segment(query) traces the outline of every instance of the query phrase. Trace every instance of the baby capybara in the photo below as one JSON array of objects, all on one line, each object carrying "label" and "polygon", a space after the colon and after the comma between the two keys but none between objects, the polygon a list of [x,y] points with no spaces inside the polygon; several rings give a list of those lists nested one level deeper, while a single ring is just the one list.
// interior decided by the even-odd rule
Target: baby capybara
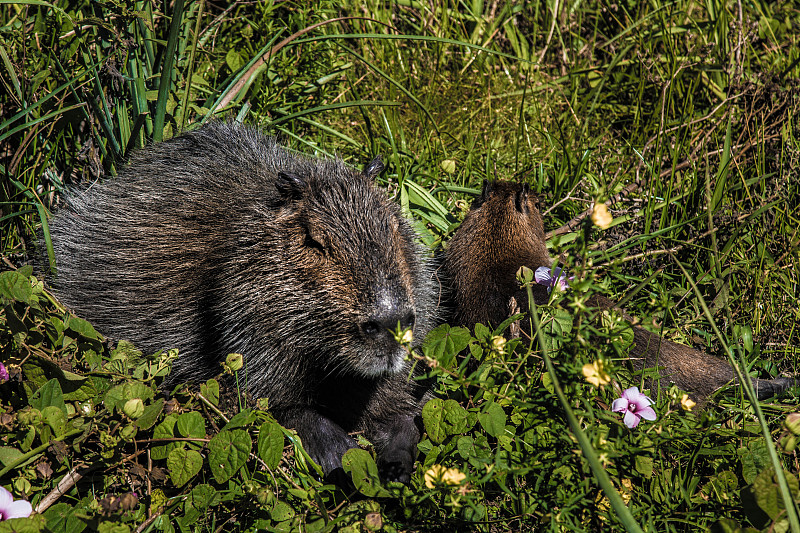
[{"label": "baby capybara", "polygon": [[[511,315],[510,310],[528,310],[527,291],[521,290],[516,279],[516,271],[524,265],[535,271],[538,267],[551,265],[545,242],[543,223],[536,198],[527,184],[485,181],[481,195],[476,199],[460,227],[450,241],[445,253],[444,268],[449,274],[456,323],[471,328],[477,323],[489,323],[496,327]],[[659,367],[662,385],[672,382],[702,402],[717,389],[736,380],[735,372],[727,361],[666,339],[639,326],[633,326],[634,340],[629,355],[635,369]],[[795,384],[795,379],[777,378],[772,380],[752,379],[759,399],[765,399]],[[589,306],[604,309],[615,307],[613,302],[603,296],[593,296],[588,302]],[[548,297],[546,287],[537,284],[533,289],[535,303],[545,303]]]}]

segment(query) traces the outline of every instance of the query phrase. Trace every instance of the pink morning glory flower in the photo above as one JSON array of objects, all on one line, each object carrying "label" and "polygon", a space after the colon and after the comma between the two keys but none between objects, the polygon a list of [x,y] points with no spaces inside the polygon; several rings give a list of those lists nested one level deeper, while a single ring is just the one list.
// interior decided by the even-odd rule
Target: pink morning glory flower
[{"label": "pink morning glory flower", "polygon": [[557,283],[562,291],[569,288],[569,280],[573,280],[575,276],[567,278],[560,267],[552,271],[550,267],[542,266],[537,268],[534,274],[535,281],[539,284],[547,286],[548,294]]},{"label": "pink morning glory flower", "polygon": [[651,406],[654,402],[648,397],[640,392],[637,387],[632,387],[622,392],[622,397],[615,400],[612,404],[612,411],[621,413],[625,413],[623,421],[628,428],[632,429],[636,427],[642,418],[652,421],[657,419],[657,414]]},{"label": "pink morning glory flower", "polygon": [[0,383],[4,382],[9,380],[9,375],[7,370],[4,365],[0,362]]},{"label": "pink morning glory flower", "polygon": [[2,521],[14,518],[28,517],[32,512],[32,506],[28,501],[22,500],[14,501],[11,493],[0,485],[0,521]]}]

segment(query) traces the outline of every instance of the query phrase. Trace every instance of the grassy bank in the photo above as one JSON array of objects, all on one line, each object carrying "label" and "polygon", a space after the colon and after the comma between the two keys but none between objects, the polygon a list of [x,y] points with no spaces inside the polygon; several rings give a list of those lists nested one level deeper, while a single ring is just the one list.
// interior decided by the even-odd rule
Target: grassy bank
[{"label": "grassy bank", "polygon": [[[450,331],[451,343],[431,343],[426,356],[438,360],[440,403],[427,412],[417,471],[410,486],[378,486],[369,454],[352,454],[351,463],[358,490],[350,493],[320,482],[292,436],[258,407],[225,417],[216,384],[180,391],[169,404],[156,393],[171,355],[141,356],[130,346],[108,347],[94,330],[50,298],[25,265],[47,265],[47,220],[66,188],[112,177],[130,152],[217,118],[256,124],[305,154],[335,154],[359,169],[379,152],[387,164],[380,183],[413,218],[431,251],[447,244],[483,179],[526,180],[541,197],[552,255],[604,293],[671,339],[723,356],[730,352],[752,376],[800,375],[797,335],[800,178],[800,5],[796,2],[625,2],[617,3],[402,1],[209,3],[177,0],[173,3],[73,2],[0,3],[0,244],[3,256],[0,320],[0,361],[12,370],[12,380],[0,386],[0,484],[37,506],[74,470],[83,476],[28,524],[32,531],[177,531],[290,530],[415,531],[623,530],[631,527],[585,458],[593,453],[633,520],[645,531],[693,531],[708,527],[800,530],[781,502],[787,488],[796,500],[799,468],[786,415],[796,410],[797,392],[755,408],[737,385],[721,390],[704,410],[682,410],[678,390],[653,394],[659,419],[629,430],[609,407],[621,389],[642,381],[617,354],[626,342],[618,330],[592,331],[584,322],[565,320],[562,309],[575,310],[575,298],[567,294],[541,310],[545,345],[553,349],[555,368],[548,373],[537,345],[514,341],[499,349],[488,329]],[[603,358],[613,383],[600,388],[586,382],[583,366]],[[584,215],[594,202],[607,202],[615,221],[602,231]],[[454,353],[466,347],[482,362],[476,373],[452,364]],[[450,469],[456,484],[425,482],[436,464]],[[569,410],[557,399],[553,376],[561,383]],[[571,408],[585,443],[568,419]],[[145,412],[126,404],[139,398]]]}]

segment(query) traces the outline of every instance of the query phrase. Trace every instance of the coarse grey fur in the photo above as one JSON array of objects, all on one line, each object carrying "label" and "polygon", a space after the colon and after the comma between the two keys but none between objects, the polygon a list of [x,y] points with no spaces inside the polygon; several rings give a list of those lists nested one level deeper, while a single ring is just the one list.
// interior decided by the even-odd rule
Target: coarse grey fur
[{"label": "coarse grey fur", "polygon": [[372,182],[383,167],[378,158],[360,174],[336,159],[308,158],[294,154],[257,130],[232,123],[215,123],[136,152],[117,177],[71,193],[50,224],[58,271],[53,283],[57,297],[111,338],[130,340],[147,352],[174,346],[181,351],[166,385],[214,377],[227,353],[243,353],[246,385],[253,397],[266,397],[278,421],[297,430],[310,454],[328,474],[341,466],[341,454],[356,445],[348,433],[362,430],[375,445],[386,477],[408,481],[420,433],[415,422],[429,391],[409,378],[410,364],[389,330],[399,324],[413,328],[414,339],[422,340],[434,321],[437,289],[432,280],[432,269],[411,228],[398,209]]}]

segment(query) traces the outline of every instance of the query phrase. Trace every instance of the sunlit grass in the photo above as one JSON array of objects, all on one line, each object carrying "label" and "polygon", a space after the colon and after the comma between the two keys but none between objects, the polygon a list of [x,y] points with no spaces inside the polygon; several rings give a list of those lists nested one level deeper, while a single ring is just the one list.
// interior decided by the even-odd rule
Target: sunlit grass
[{"label": "sunlit grass", "polygon": [[[658,319],[666,337],[723,356],[728,347],[758,377],[800,373],[798,341],[800,159],[797,114],[800,104],[800,6],[795,2],[623,2],[599,3],[370,0],[362,2],[234,3],[222,7],[204,2],[149,3],[67,2],[0,5],[0,174],[0,239],[5,269],[46,262],[47,212],[58,208],[62,188],[111,177],[131,151],[214,118],[258,124],[305,154],[335,154],[359,168],[380,153],[388,166],[378,181],[414,219],[432,249],[446,244],[483,179],[527,180],[541,197],[552,253],[575,270],[596,273],[600,287],[642,320]],[[388,529],[606,530],[622,528],[587,467],[551,392],[541,381],[542,365],[521,346],[500,366],[524,369],[525,377],[491,370],[491,385],[526,386],[504,404],[512,437],[505,441],[476,424],[443,442],[424,441],[416,483],[392,500],[351,502],[302,471],[287,469],[276,496],[297,515],[329,516],[320,528],[363,523],[367,511],[379,513]],[[658,400],[671,416],[636,433],[628,432],[602,407],[614,399],[610,391],[595,392],[582,381],[580,368],[601,354],[573,339],[574,347],[554,357],[559,376],[593,446],[608,460],[609,475],[641,527],[657,531],[687,531],[711,526],[724,518],[759,527],[789,527],[782,514],[761,523],[742,503],[770,463],[757,416],[738,387],[721,392],[703,412],[682,415],[667,396]],[[455,506],[449,492],[424,492],[421,471],[435,463],[470,470],[471,494]],[[224,502],[203,510],[213,520],[235,509],[242,529],[255,526],[258,506],[236,486]],[[1,483],[16,490],[24,477],[34,501],[66,474],[66,466],[54,463],[55,476],[45,481],[21,466],[3,473]],[[476,414],[486,412],[489,399],[468,397],[474,385],[454,376],[441,378],[441,391]],[[764,407],[760,418],[778,443],[786,413],[796,409],[795,393]],[[578,218],[596,201],[607,201],[614,219],[610,230],[585,230]],[[779,456],[791,479],[797,480],[796,454]],[[10,339],[1,345],[0,362],[18,356]],[[169,31],[173,10],[182,10],[182,20]],[[465,449],[485,450],[484,465]],[[1,327],[12,328],[6,310]],[[624,363],[611,365],[623,377]],[[0,433],[7,443],[18,433]],[[162,488],[177,498],[174,485]],[[185,409],[200,409],[186,399]]]}]

